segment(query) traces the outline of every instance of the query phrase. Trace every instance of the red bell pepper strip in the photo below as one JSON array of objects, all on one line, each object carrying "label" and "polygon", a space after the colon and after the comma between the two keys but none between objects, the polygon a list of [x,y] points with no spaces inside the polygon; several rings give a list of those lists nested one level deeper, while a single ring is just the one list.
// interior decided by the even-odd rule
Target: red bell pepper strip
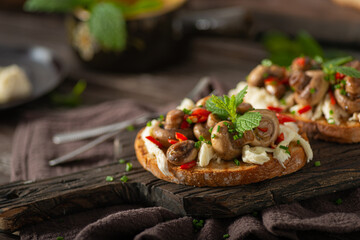
[{"label": "red bell pepper strip", "polygon": [[184,141],[189,139],[184,135],[178,132],[175,133],[175,138],[180,141]]},{"label": "red bell pepper strip", "polygon": [[276,142],[277,144],[283,141],[284,139],[284,133],[281,133],[277,138]]},{"label": "red bell pepper strip", "polygon": [[170,139],[168,139],[168,141],[170,144],[174,144],[180,142],[178,140]]},{"label": "red bell pepper strip", "polygon": [[336,100],[332,91],[330,90],[332,89],[329,89],[330,101],[331,105],[335,105],[336,104]]},{"label": "red bell pepper strip", "polygon": [[303,107],[298,110],[298,113],[301,114],[305,113],[312,109],[313,108],[309,105],[307,105]]},{"label": "red bell pepper strip", "polygon": [[274,77],[271,76],[271,77],[266,78],[264,81],[265,84],[270,85],[277,85],[278,83],[278,78]]},{"label": "red bell pepper strip", "polygon": [[158,146],[160,148],[162,148],[162,144],[157,140],[153,137],[152,136],[148,136],[145,138],[149,140]]},{"label": "red bell pepper strip", "polygon": [[279,107],[268,106],[267,109],[268,109],[274,112],[279,113],[283,111],[283,109]]},{"label": "red bell pepper strip", "polygon": [[268,130],[268,128],[263,128],[257,127],[257,129],[263,132],[267,132]]},{"label": "red bell pepper strip", "polygon": [[296,58],[294,61],[298,66],[303,67],[305,66],[306,62],[305,57],[298,57],[300,58]]},{"label": "red bell pepper strip", "polygon": [[340,79],[340,80],[344,78],[345,76],[345,75],[338,72],[336,72],[335,77],[335,79]]},{"label": "red bell pepper strip", "polygon": [[194,159],[193,161],[186,163],[180,166],[181,169],[189,169],[195,166],[196,165],[196,161]]},{"label": "red bell pepper strip", "polygon": [[282,124],[286,122],[295,122],[297,121],[293,118],[289,116],[284,114],[276,113],[276,115],[278,119],[280,124]]}]

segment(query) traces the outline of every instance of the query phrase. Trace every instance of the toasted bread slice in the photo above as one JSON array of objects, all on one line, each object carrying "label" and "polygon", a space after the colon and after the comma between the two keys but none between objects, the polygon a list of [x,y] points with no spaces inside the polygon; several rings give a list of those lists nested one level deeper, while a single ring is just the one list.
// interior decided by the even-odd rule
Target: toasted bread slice
[{"label": "toasted bread slice", "polygon": [[168,163],[169,170],[172,174],[172,176],[165,176],[159,169],[155,157],[149,154],[141,137],[142,129],[138,134],[135,141],[135,149],[138,160],[145,169],[149,171],[155,176],[161,179],[174,183],[201,187],[208,186],[212,187],[223,186],[233,186],[253,183],[292,173],[300,169],[306,164],[307,159],[303,148],[295,142],[290,143],[289,149],[291,156],[284,164],[285,168],[275,159],[273,158],[271,153],[268,153],[270,160],[262,165],[250,164],[242,162],[241,161],[239,167],[232,161],[223,161],[219,162],[212,160],[209,165],[205,167],[196,166],[190,169],[182,169],[178,166]]},{"label": "toasted bread slice", "polygon": [[340,125],[333,124],[329,124],[324,117],[320,119],[314,121],[299,117],[300,116],[294,116],[290,114],[286,114],[296,119],[298,124],[302,131],[306,133],[309,138],[319,139],[333,142],[344,143],[356,143],[360,142],[360,122],[343,121]]}]

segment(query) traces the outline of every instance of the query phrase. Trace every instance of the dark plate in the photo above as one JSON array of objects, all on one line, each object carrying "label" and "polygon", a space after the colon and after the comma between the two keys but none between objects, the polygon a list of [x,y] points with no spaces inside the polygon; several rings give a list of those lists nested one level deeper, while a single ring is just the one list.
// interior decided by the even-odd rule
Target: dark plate
[{"label": "dark plate", "polygon": [[2,46],[0,46],[0,66],[6,66],[16,64],[23,69],[32,85],[32,94],[26,98],[12,101],[4,104],[0,104],[0,110],[11,108],[28,102],[40,97],[51,91],[56,87],[57,87],[64,77],[65,71],[64,67],[61,62],[49,49],[39,46],[24,48],[13,48]]}]

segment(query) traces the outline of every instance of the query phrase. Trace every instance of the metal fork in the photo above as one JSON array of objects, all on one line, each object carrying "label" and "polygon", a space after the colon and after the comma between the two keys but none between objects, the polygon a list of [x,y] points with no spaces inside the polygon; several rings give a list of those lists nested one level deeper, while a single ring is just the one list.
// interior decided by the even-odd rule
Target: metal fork
[{"label": "metal fork", "polygon": [[[69,133],[58,134],[53,137],[53,141],[58,144],[78,140],[87,139],[87,138],[101,135],[101,136],[79,148],[58,158],[53,159],[49,161],[49,166],[55,166],[64,163],[73,161],[73,158],[83,153],[113,137],[114,137],[128,126],[134,124],[140,125],[143,124],[155,116],[158,116],[158,114],[145,114],[135,119],[124,121],[119,123],[113,124],[91,129]],[[205,86],[209,84],[211,78],[205,77],[200,80],[197,84],[187,96],[187,98],[193,99],[197,95],[203,90]]]}]

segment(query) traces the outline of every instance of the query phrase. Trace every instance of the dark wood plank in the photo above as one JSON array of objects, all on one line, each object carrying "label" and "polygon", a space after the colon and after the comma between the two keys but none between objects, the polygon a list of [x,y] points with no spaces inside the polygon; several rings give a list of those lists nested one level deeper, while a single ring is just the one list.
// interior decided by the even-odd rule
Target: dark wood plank
[{"label": "dark wood plank", "polygon": [[[312,141],[315,157],[314,161],[321,161],[321,167],[315,167],[312,162],[296,173],[254,184],[243,186],[219,188],[200,188],[173,184],[157,179],[141,167],[134,156],[127,158],[134,164],[134,169],[130,172],[125,172],[125,164],[115,163],[102,167],[55,178],[32,182],[17,182],[0,186],[0,230],[12,232],[27,225],[68,214],[93,208],[130,202],[141,202],[150,205],[162,206],[180,214],[198,217],[230,217],[248,213],[254,210],[278,204],[301,200],[324,194],[360,186],[360,163],[357,159],[360,153],[360,144],[344,145],[319,141]],[[123,183],[119,180],[124,174],[129,177],[128,183]],[[114,182],[106,182],[105,178],[109,175],[114,177]]]}]

